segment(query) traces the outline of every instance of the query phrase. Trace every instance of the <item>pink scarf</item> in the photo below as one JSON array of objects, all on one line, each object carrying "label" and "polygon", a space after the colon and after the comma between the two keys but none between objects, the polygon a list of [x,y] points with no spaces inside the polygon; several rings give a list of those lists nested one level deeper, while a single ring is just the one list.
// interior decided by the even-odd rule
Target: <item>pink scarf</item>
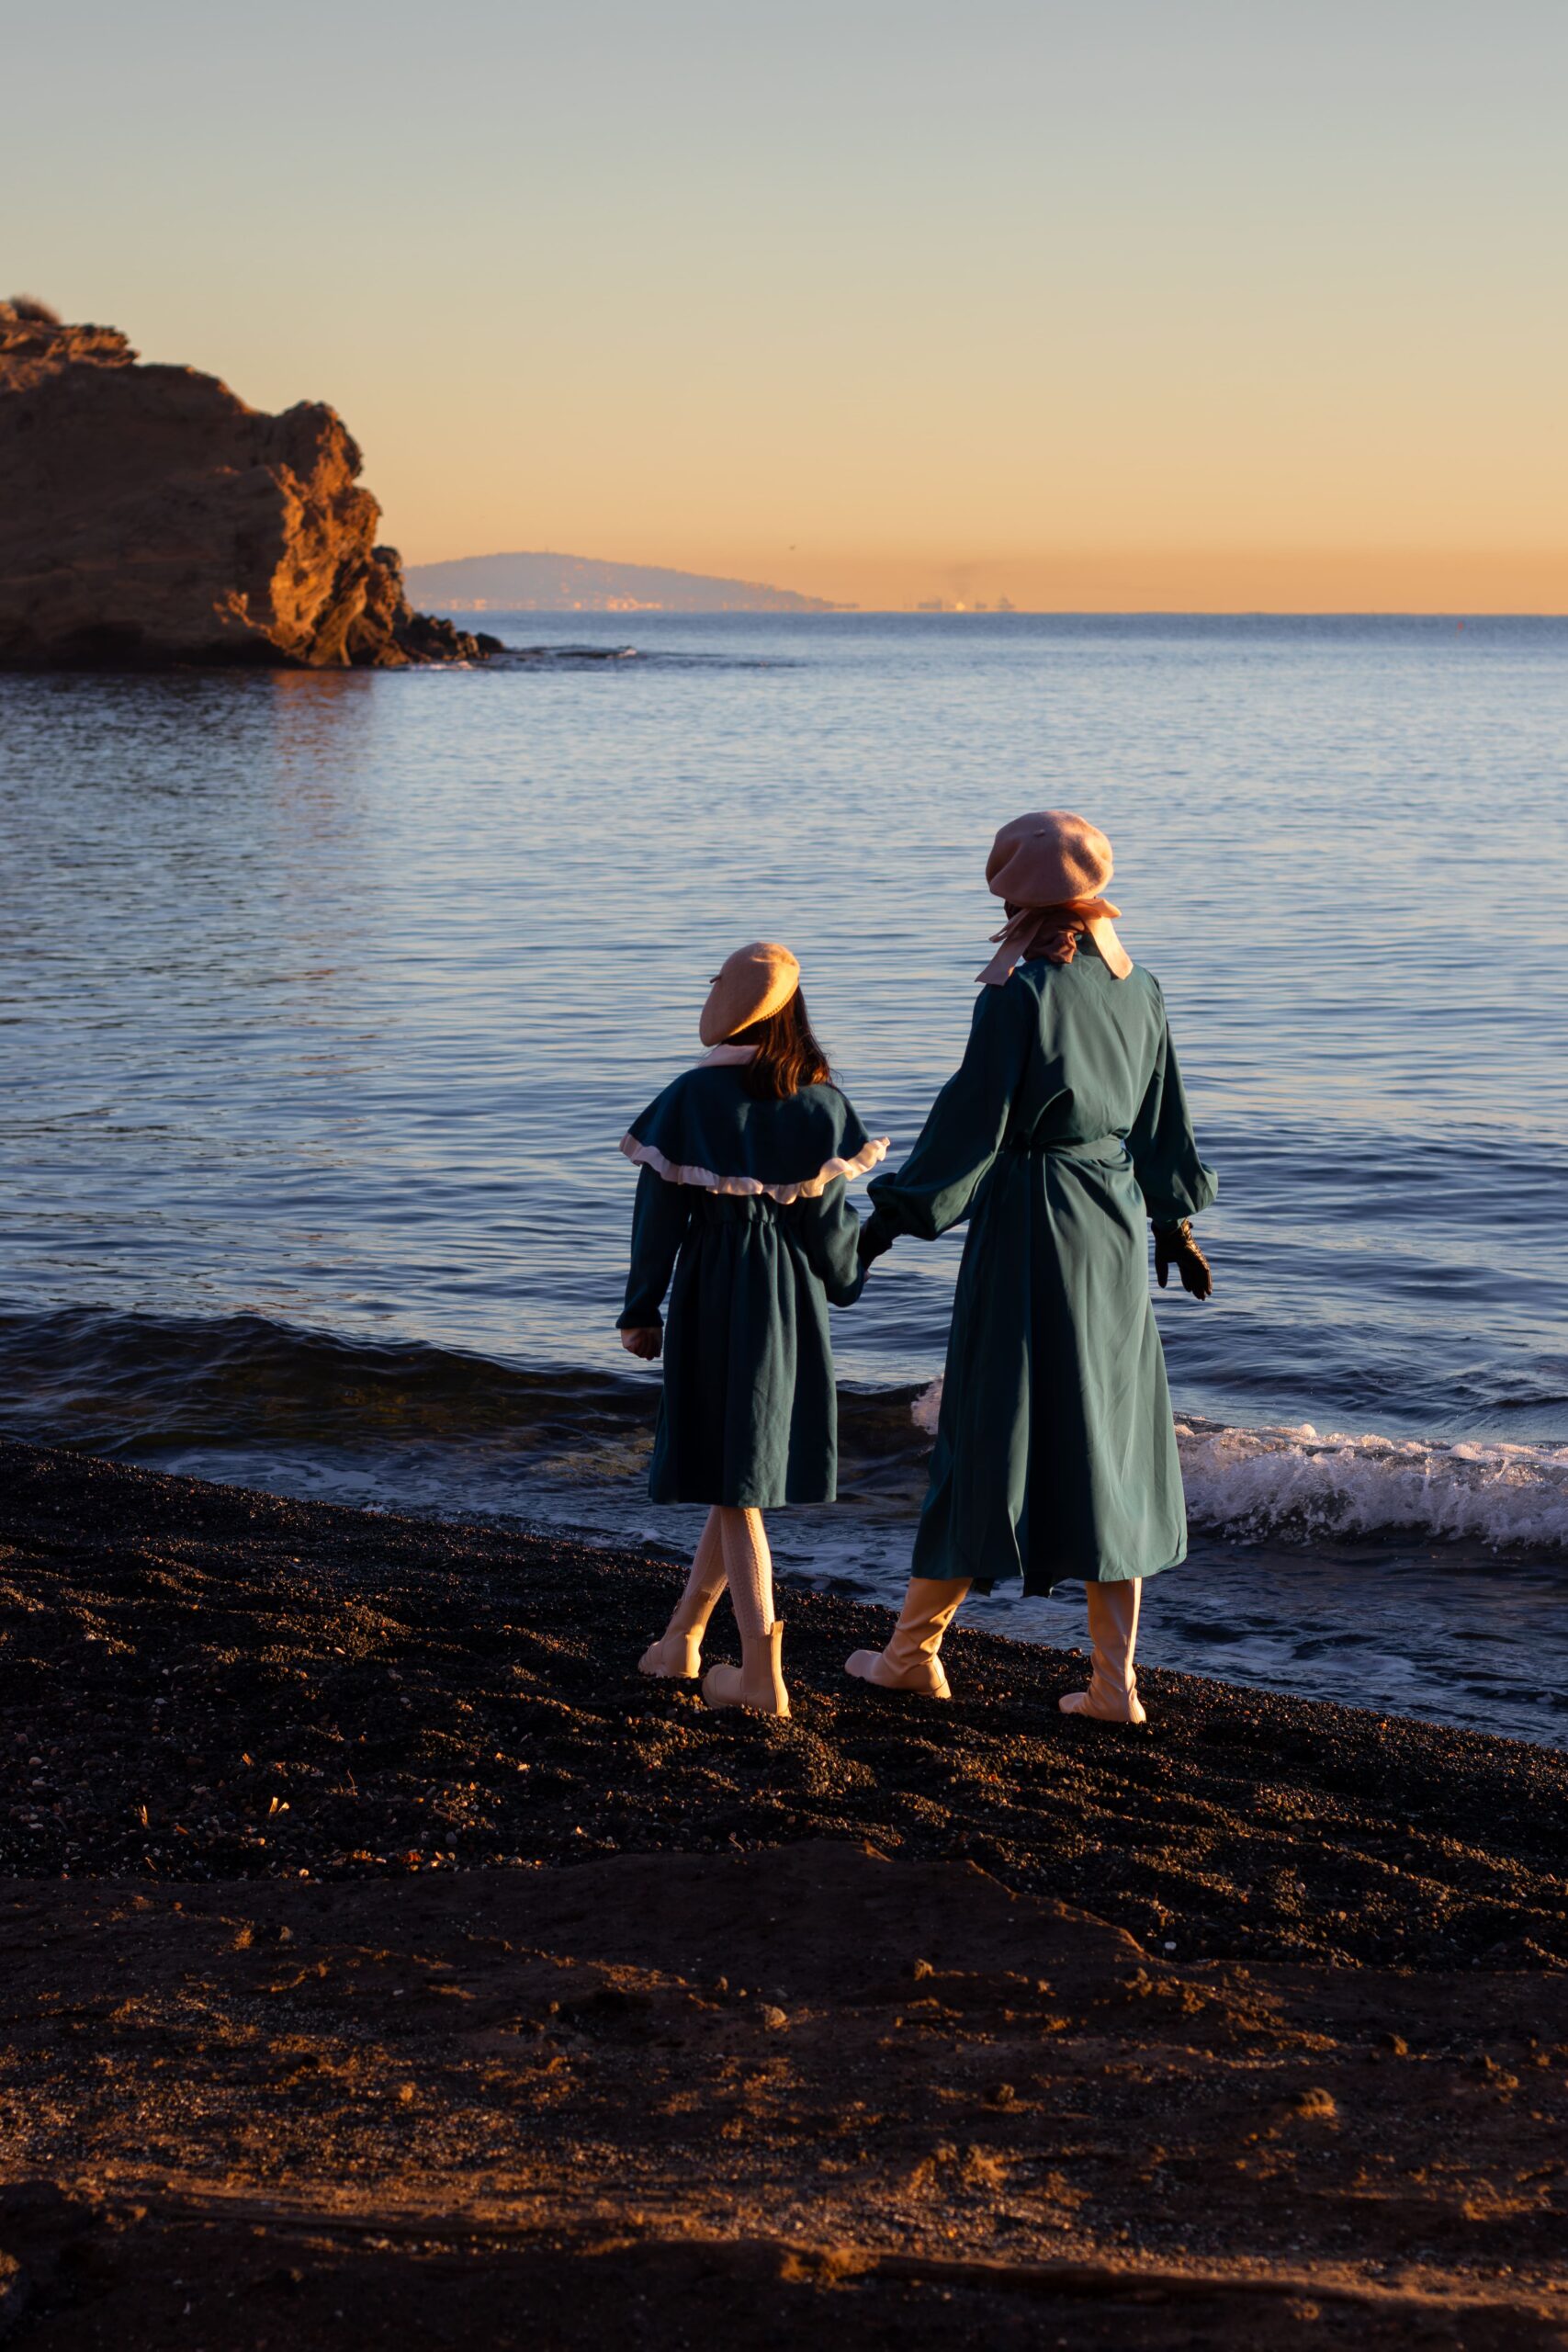
[{"label": "pink scarf", "polygon": [[1041,957],[1062,966],[1073,962],[1080,935],[1088,932],[1114,977],[1124,978],[1134,968],[1112,925],[1121,910],[1101,897],[1070,899],[1047,908],[1021,907],[1010,912],[1005,927],[992,937],[999,951],[976,978],[982,983],[1003,986],[1020,962]]}]

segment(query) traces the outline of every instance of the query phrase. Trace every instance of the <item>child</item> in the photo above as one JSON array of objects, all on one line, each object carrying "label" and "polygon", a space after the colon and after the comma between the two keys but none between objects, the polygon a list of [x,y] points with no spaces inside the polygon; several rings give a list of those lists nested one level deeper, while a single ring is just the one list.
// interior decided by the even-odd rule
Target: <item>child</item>
[{"label": "child", "polygon": [[[808,1022],[796,958],[783,945],[759,942],[730,956],[715,979],[698,1029],[707,1057],[674,1080],[634,1123],[620,1148],[641,1170],[634,1211],[631,1269],[620,1326],[623,1346],[648,1361],[665,1353],[665,1374],[649,1485],[653,1500],[711,1506],[685,1589],[665,1632],[643,1655],[639,1671],[651,1676],[695,1679],[705,1624],[727,1581],[741,1637],[742,1666],[710,1668],[702,1686],[705,1703],[788,1715],[762,1509],[833,1500],[836,1495],[836,1394],[826,1306],[853,1304],[865,1279],[856,1256],[860,1223],[847,1198],[847,1182],[884,1159],[888,1138],[870,1138],[837,1086]],[[673,1275],[667,1331],[660,1309]]]}]

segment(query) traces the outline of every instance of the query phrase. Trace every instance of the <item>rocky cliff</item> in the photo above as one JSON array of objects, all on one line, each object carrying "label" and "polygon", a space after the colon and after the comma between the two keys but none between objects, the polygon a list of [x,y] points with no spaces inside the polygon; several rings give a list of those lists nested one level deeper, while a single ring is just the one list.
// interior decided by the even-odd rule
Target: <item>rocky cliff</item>
[{"label": "rocky cliff", "polygon": [[323,403],[302,402],[276,416],[250,408],[216,378],[181,366],[142,365],[121,333],[99,326],[62,324],[39,303],[0,303],[0,667],[156,666],[183,662],[320,667],[381,666],[468,659],[496,649],[496,641],[412,612],[396,550],[377,544],[380,507],[358,481],[362,455],[339,416]]}]

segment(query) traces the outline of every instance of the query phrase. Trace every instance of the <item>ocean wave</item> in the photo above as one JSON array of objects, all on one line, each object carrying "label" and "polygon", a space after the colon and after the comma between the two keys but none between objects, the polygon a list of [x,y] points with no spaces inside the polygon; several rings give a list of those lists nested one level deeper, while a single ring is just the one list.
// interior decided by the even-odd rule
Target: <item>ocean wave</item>
[{"label": "ocean wave", "polygon": [[[427,1491],[477,1510],[526,1509],[530,1493],[630,1491],[645,1476],[658,1393],[655,1380],[589,1367],[525,1366],[418,1341],[358,1340],[246,1315],[206,1318],[144,1316],[82,1308],[51,1313],[0,1312],[0,1430],[17,1438],[195,1468],[263,1487],[284,1462],[293,1484],[312,1465],[389,1497]],[[1434,1542],[1568,1556],[1568,1446],[1325,1433],[1311,1425],[1235,1427],[1181,1413],[1176,1425],[1192,1525],[1233,1540]],[[942,1385],[840,1390],[840,1499],[882,1517],[907,1519],[922,1500]]]},{"label": "ocean wave", "polygon": [[636,660],[645,658],[634,645],[613,646],[587,643],[554,643],[547,644],[505,646],[502,650],[514,661],[544,664],[567,665]]},{"label": "ocean wave", "polygon": [[[287,1462],[294,1482],[305,1463],[332,1464],[333,1477],[383,1478],[388,1493],[408,1491],[417,1454],[421,1490],[467,1496],[474,1508],[517,1508],[528,1484],[604,1488],[645,1476],[659,1390],[655,1379],[586,1367],[527,1366],[415,1340],[354,1340],[250,1314],[207,1317],[141,1315],[84,1307],[46,1312],[0,1311],[0,1431],[18,1439],[158,1463],[221,1461],[225,1476],[265,1487],[274,1464]],[[842,1493],[899,1511],[918,1504],[925,1481],[925,1447],[908,1415],[914,1389],[841,1392]]]},{"label": "ocean wave", "polygon": [[[1415,1536],[1445,1544],[1478,1544],[1496,1549],[1568,1552],[1568,1445],[1389,1438],[1376,1434],[1321,1433],[1313,1424],[1236,1427],[1179,1413],[1176,1424],[1190,1518],[1196,1527],[1237,1540],[1359,1540]],[[930,1435],[935,1430],[942,1386],[940,1377],[916,1397],[910,1412],[914,1426]]]},{"label": "ocean wave", "polygon": [[532,1369],[419,1341],[355,1340],[247,1314],[197,1318],[78,1308],[42,1314],[0,1313],[0,1428],[16,1436],[113,1453],[184,1442],[316,1442],[323,1448],[418,1441],[587,1445],[647,1418],[649,1397],[631,1382],[563,1368]]},{"label": "ocean wave", "polygon": [[718,652],[690,647],[576,642],[534,643],[503,642],[501,653],[491,658],[487,667],[535,669],[552,671],[634,664],[639,669],[682,672],[718,672],[771,670],[801,666],[796,659],[776,654]]},{"label": "ocean wave", "polygon": [[1312,1425],[1238,1429],[1179,1416],[1177,1429],[1190,1511],[1195,1522],[1228,1535],[1363,1538],[1404,1532],[1444,1543],[1471,1542],[1499,1549],[1568,1550],[1568,1446],[1440,1441],[1320,1432]]}]

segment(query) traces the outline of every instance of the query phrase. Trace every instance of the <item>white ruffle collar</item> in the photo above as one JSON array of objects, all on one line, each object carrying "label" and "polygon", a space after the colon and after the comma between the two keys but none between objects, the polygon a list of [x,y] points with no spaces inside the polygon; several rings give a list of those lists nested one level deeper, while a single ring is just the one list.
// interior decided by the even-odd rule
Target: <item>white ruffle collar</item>
[{"label": "white ruffle collar", "polygon": [[[724,1195],[752,1197],[765,1195],[783,1205],[820,1196],[829,1183],[840,1176],[851,1182],[880,1164],[891,1148],[888,1136],[871,1138],[853,1156],[830,1158],[811,1176],[792,1183],[773,1183],[747,1176],[722,1176],[702,1166],[671,1160],[652,1143],[643,1143],[629,1132],[621,1139],[620,1149],[633,1164],[649,1166],[668,1182],[689,1185]],[[719,1044],[699,1058],[696,1069],[750,1064],[758,1050],[755,1045]]]},{"label": "white ruffle collar", "polygon": [[771,1183],[745,1176],[722,1176],[702,1167],[671,1161],[653,1145],[641,1143],[629,1133],[621,1140],[620,1150],[635,1164],[650,1166],[663,1180],[731,1196],[768,1196],[782,1205],[818,1197],[838,1176],[852,1182],[883,1161],[890,1148],[890,1137],[872,1138],[852,1157],[830,1157],[814,1176],[794,1183]]}]

